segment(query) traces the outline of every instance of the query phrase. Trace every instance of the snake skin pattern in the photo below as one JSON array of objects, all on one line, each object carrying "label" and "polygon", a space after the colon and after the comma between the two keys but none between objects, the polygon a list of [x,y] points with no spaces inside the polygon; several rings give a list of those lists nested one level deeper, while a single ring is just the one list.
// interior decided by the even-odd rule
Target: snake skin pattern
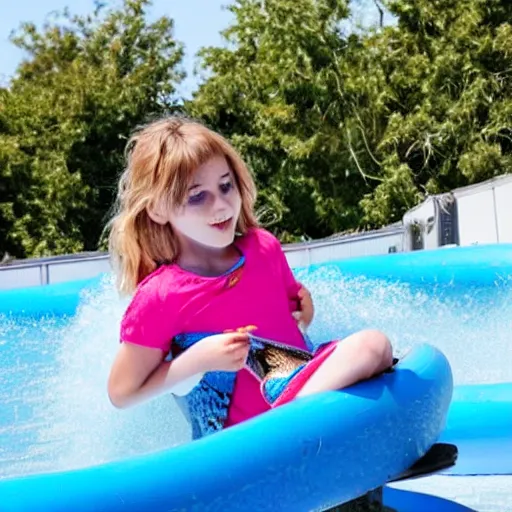
[{"label": "snake skin pattern", "polygon": [[[177,402],[191,426],[193,440],[212,434],[222,429],[227,418],[236,378],[236,372],[227,372],[215,371],[206,373],[201,380],[190,393],[183,397],[175,396]],[[285,388],[287,384],[313,357],[311,353],[282,344],[250,335],[251,346],[247,363],[252,372],[262,380],[262,392],[267,401],[271,404],[276,400]],[[187,333],[175,337],[173,344],[173,351],[165,358],[168,361],[205,337],[217,334],[213,333]]]}]

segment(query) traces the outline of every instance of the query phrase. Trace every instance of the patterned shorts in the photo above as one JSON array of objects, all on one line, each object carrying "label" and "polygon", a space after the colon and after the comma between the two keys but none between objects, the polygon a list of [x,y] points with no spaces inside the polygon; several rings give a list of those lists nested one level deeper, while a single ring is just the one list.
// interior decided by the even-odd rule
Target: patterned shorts
[{"label": "patterned shorts", "polygon": [[284,404],[294,399],[308,380],[319,367],[332,353],[336,347],[336,342],[332,342],[320,347],[311,361],[298,367],[285,377],[271,378],[264,380],[261,385],[261,390],[264,397],[273,408]]},{"label": "patterned shorts", "polygon": [[283,392],[293,378],[303,369],[305,365],[301,365],[287,376],[285,377],[271,378],[263,382],[261,388],[264,397],[269,404],[273,404],[279,397]]}]

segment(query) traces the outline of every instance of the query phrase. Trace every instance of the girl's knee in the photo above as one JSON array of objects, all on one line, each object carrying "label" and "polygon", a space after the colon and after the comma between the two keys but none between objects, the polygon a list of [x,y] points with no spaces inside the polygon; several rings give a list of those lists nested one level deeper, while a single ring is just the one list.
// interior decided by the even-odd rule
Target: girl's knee
[{"label": "girl's knee", "polygon": [[380,331],[376,330],[364,330],[356,334],[357,338],[358,352],[374,360],[378,372],[392,365],[393,358],[392,351],[392,347],[390,341],[386,335]]}]

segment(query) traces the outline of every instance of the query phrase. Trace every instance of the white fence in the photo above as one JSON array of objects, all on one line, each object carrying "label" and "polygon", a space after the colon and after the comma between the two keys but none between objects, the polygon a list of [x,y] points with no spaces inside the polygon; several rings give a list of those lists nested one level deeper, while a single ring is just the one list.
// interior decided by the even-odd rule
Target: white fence
[{"label": "white fence", "polygon": [[[381,254],[403,251],[403,226],[392,226],[378,231],[361,233],[309,242],[294,244],[288,244],[283,246],[287,259],[292,267],[301,267],[324,262],[371,254]],[[0,289],[9,289],[22,287],[35,286],[93,277],[111,270],[108,255],[104,253],[90,253],[87,254],[24,260],[0,267]]]},{"label": "white fence", "polygon": [[93,255],[79,255],[23,260],[4,266],[0,266],[0,289],[8,289],[43,285],[79,279],[84,279],[97,276],[102,273],[110,271],[110,265],[108,255],[101,253],[97,253]]},{"label": "white fence", "polygon": [[392,253],[404,251],[404,228],[401,224],[378,230],[331,238],[299,244],[288,244],[283,246],[288,261],[291,267],[305,267],[313,264],[339,260],[361,256]]}]

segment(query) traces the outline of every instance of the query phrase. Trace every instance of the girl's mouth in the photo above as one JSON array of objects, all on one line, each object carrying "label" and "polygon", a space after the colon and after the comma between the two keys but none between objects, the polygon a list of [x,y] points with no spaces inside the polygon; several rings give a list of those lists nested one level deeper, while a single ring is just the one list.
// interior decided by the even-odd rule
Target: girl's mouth
[{"label": "girl's mouth", "polygon": [[212,227],[221,231],[227,230],[230,227],[232,220],[231,218],[224,221],[216,223],[211,224]]}]

